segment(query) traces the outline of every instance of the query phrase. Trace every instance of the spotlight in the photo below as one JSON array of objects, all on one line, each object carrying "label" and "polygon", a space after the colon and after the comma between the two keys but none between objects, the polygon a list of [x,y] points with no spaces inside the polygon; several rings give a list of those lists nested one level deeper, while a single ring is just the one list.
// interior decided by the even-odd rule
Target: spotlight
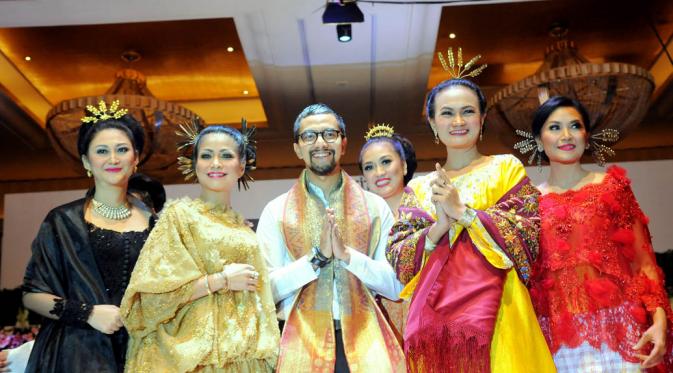
[{"label": "spotlight", "polygon": [[328,2],[326,5],[325,10],[322,16],[323,24],[357,23],[364,22],[364,15],[358,7],[356,1],[348,2],[345,1],[341,2]]},{"label": "spotlight", "polygon": [[350,42],[352,38],[352,29],[351,24],[339,24],[336,26],[337,36],[339,41],[342,42]]}]

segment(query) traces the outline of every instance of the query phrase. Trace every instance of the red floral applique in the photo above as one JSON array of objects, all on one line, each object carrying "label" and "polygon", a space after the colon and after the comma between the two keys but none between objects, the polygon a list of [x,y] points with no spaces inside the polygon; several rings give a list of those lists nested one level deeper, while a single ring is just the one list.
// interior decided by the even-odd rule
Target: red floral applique
[{"label": "red floral applique", "polygon": [[593,279],[586,279],[584,283],[587,293],[592,300],[591,305],[595,307],[606,307],[613,306],[617,303],[619,289],[617,285],[609,279],[601,278],[597,278]]},{"label": "red floral applique", "polygon": [[648,320],[647,312],[646,311],[642,306],[638,305],[633,305],[630,310],[629,310],[631,314],[638,323],[645,324]]},{"label": "red floral applique", "polygon": [[621,210],[621,207],[618,201],[616,200],[615,195],[611,194],[603,194],[600,198],[601,202],[606,206],[611,213],[615,213]]},{"label": "red floral applique", "polygon": [[642,224],[644,225],[648,225],[650,220],[648,216],[646,214],[642,213],[639,216],[639,218]]},{"label": "red floral applique", "polygon": [[627,176],[627,172],[624,168],[614,165],[607,167],[607,173],[618,179],[626,180],[629,184],[631,182],[630,181]]},{"label": "red floral applique", "polygon": [[592,251],[587,254],[587,258],[592,265],[597,268],[600,268],[603,263],[603,257],[601,253],[597,251]]}]

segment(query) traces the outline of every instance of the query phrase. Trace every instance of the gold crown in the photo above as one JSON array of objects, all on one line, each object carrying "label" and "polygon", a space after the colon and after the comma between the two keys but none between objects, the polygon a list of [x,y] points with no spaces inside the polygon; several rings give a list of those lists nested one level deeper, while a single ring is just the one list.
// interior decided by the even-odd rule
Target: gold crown
[{"label": "gold crown", "polygon": [[378,124],[369,129],[365,136],[365,140],[368,141],[372,138],[377,137],[383,137],[392,138],[394,133],[394,129],[392,126],[382,123],[383,124]]},{"label": "gold crown", "polygon": [[104,100],[100,100],[97,108],[92,105],[87,105],[86,110],[93,115],[91,116],[85,116],[80,120],[84,123],[95,123],[99,121],[110,119],[118,119],[128,113],[128,109],[119,108],[119,100],[113,101],[109,108],[109,110]]},{"label": "gold crown", "polygon": [[441,52],[438,52],[438,56],[444,70],[448,72],[452,79],[458,79],[470,77],[475,77],[481,73],[488,65],[486,64],[480,66],[471,71],[470,70],[481,57],[481,55],[476,55],[465,64],[463,64],[462,48],[458,47],[457,60],[457,65],[454,56],[452,47],[449,47],[447,52],[448,64]]}]

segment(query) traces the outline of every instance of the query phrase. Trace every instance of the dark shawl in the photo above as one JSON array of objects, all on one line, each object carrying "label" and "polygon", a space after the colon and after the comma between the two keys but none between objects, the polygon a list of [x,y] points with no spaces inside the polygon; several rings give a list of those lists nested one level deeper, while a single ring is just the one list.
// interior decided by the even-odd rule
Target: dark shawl
[{"label": "dark shawl", "polygon": [[[41,225],[38,234],[32,244],[32,256],[26,269],[23,285],[23,291],[29,293],[47,293],[70,300],[75,300],[93,305],[112,303],[108,296],[92,250],[89,241],[89,231],[83,215],[86,199],[80,199],[58,207],[50,211]],[[26,368],[26,372],[123,372],[123,363],[116,362],[113,351],[111,336],[97,331],[85,323],[69,324],[56,320],[45,318],[37,337]]]}]

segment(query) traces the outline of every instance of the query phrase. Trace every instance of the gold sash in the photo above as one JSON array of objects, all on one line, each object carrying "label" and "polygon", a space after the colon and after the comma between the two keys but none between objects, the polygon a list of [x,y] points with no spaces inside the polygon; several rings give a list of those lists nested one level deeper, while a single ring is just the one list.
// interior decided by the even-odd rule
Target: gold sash
[{"label": "gold sash", "polygon": [[[318,280],[304,286],[295,300],[292,310],[286,321],[281,339],[281,348],[277,371],[294,373],[303,371],[332,373],[334,369],[335,359],[335,335],[332,312],[332,298],[337,295],[340,308],[341,326],[345,352],[351,372],[405,372],[404,356],[392,330],[377,306],[370,292],[360,280],[334,260],[320,270]],[[342,184],[328,196],[330,206],[334,209],[340,231],[345,245],[371,256],[380,238],[380,222],[371,223],[363,190],[346,173],[342,171]],[[282,228],[290,256],[296,259],[308,253],[313,246],[319,245],[322,223],[326,219],[323,204],[306,190],[306,172],[305,170],[289,192],[285,207]],[[333,294],[335,280],[338,294]]]}]

